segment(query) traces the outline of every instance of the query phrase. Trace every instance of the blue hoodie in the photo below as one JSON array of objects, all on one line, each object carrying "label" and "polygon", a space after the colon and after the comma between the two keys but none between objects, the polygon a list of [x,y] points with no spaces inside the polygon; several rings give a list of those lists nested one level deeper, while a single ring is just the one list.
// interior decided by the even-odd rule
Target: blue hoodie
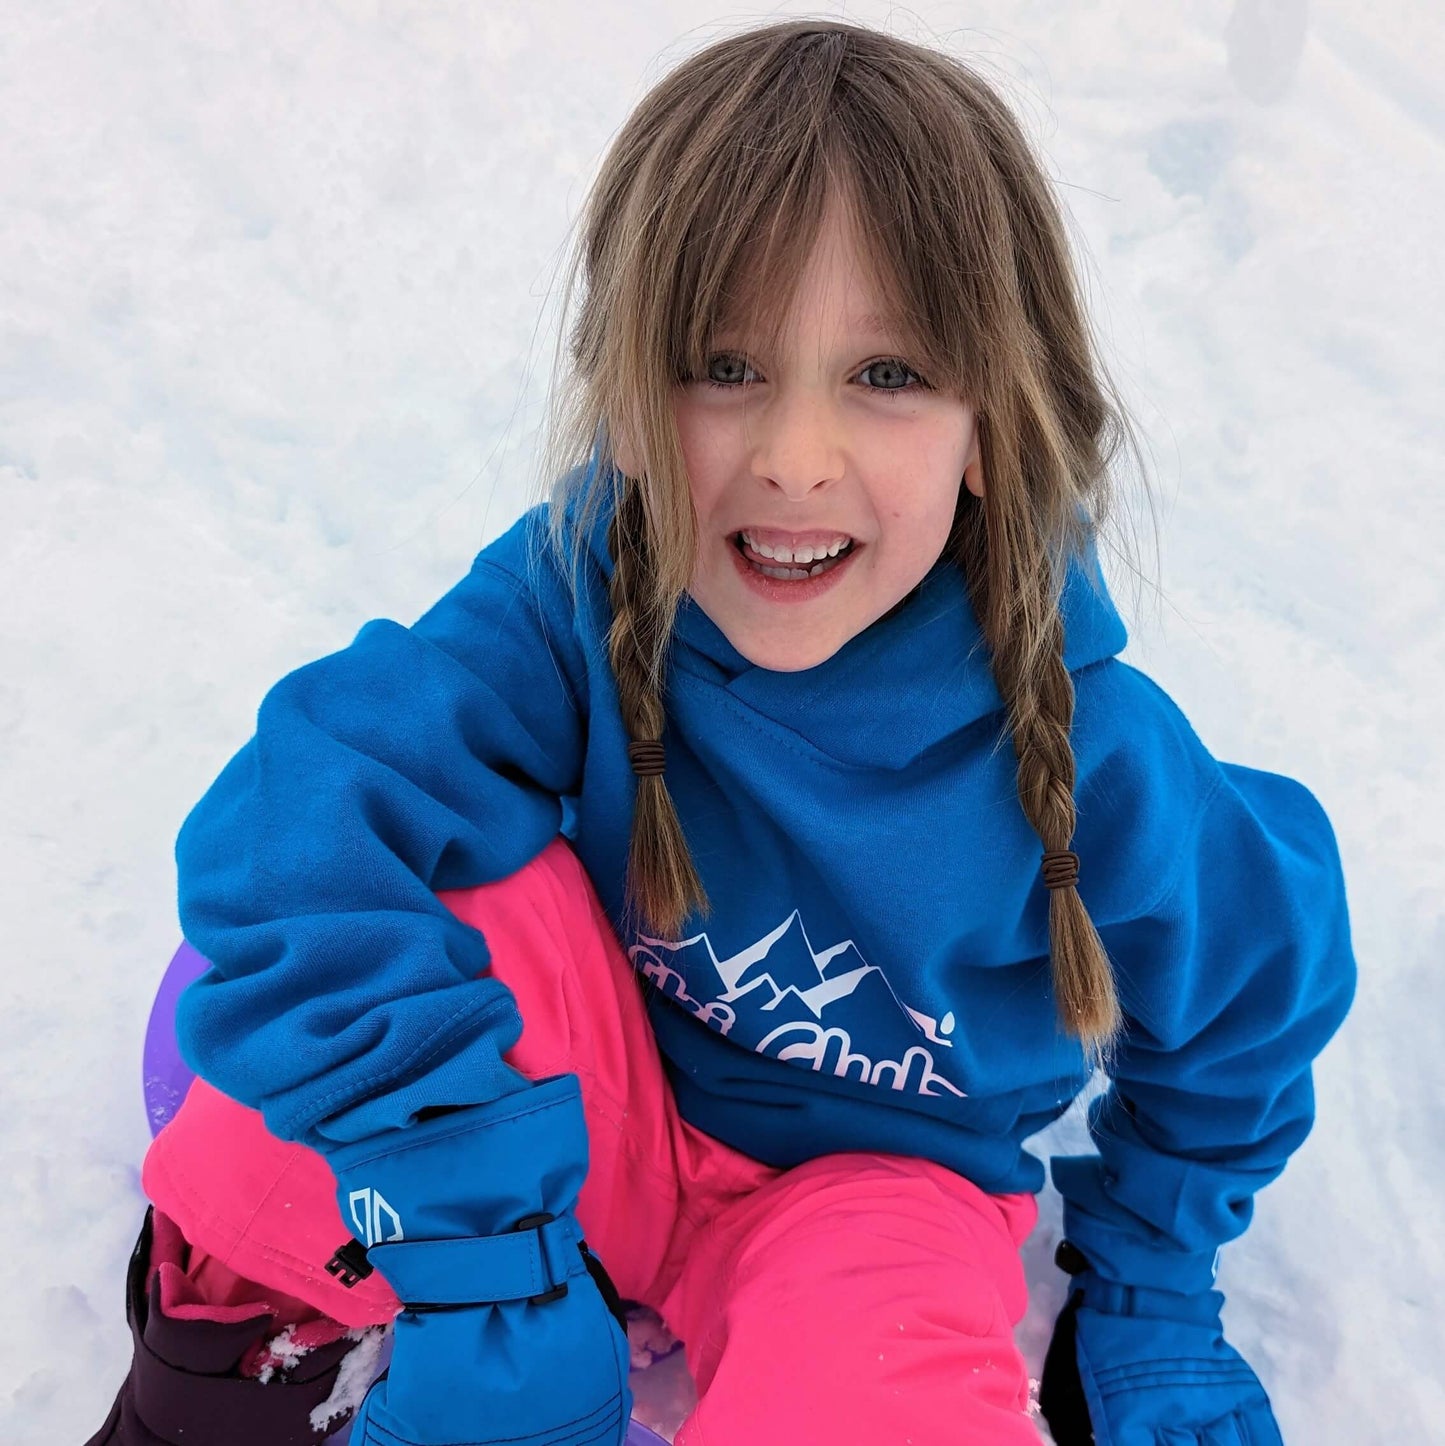
[{"label": "blue hoodie", "polygon": [[[608,508],[588,535],[576,606],[544,545],[546,509],[534,508],[478,556],[468,574],[413,626],[370,621],[348,648],[289,673],[261,701],[256,732],[186,818],[176,845],[182,929],[214,967],[181,998],[177,1029],[186,1059],[221,1090],[262,1111],[271,1132],[324,1150],[408,1123],[427,1105],[468,1105],[530,1085],[501,1058],[521,1032],[511,993],[478,973],[490,962],[485,937],[453,917],[434,893],[507,878],[565,832],[647,988],[648,1011],[682,1115],[709,1134],[778,1167],[841,1150],[925,1155],[997,1193],[1041,1189],[1045,1168],[1023,1143],[1060,1116],[1091,1078],[1080,1047],[1056,1026],[1039,840],[1021,813],[1003,707],[961,575],[941,560],[910,599],[812,669],[784,674],[750,664],[687,595],[678,613],[665,708],[666,780],[712,908],[669,943],[627,927],[622,892],[636,785],[608,658]],[[1311,793],[1289,778],[1213,759],[1167,694],[1118,657],[1127,634],[1110,600],[1073,566],[1064,592],[1065,660],[1074,682],[1080,891],[1114,966],[1128,1031],[1088,1121],[1099,1154],[1053,1161],[1068,1234],[1109,1278],[1181,1289],[1208,1287],[1218,1246],[1247,1228],[1255,1192],[1278,1174],[1314,1119],[1310,1064],[1347,1012],[1355,979],[1343,878],[1331,824]]]}]

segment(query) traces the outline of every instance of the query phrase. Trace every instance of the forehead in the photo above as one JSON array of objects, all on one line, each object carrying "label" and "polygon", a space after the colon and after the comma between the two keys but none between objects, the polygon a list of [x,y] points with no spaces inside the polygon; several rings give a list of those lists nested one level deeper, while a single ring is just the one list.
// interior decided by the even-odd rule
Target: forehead
[{"label": "forehead", "polygon": [[681,326],[682,348],[696,367],[708,346],[742,346],[770,355],[800,346],[810,352],[822,348],[850,351],[887,346],[928,361],[932,356],[915,324],[910,325],[909,290],[893,267],[898,258],[892,241],[872,246],[851,209],[833,197],[814,229],[804,225],[789,237],[786,226],[765,237],[755,237],[724,263],[724,281],[715,289],[702,287],[703,302]]},{"label": "forehead", "polygon": [[[884,314],[875,311],[861,314],[846,314],[835,323],[850,336],[884,338],[897,334],[901,328],[898,322]],[[740,316],[731,316],[720,319],[718,332],[731,334],[745,329],[749,322],[748,318]]]},{"label": "forehead", "polygon": [[[826,330],[859,343],[900,340],[905,335],[903,326],[880,315],[866,315],[866,317],[854,317],[830,318]],[[730,340],[743,337],[749,331],[744,320],[724,322],[717,327],[715,339]],[[787,337],[788,327],[782,327],[778,333],[779,338]],[[771,334],[772,327],[764,329]]]}]

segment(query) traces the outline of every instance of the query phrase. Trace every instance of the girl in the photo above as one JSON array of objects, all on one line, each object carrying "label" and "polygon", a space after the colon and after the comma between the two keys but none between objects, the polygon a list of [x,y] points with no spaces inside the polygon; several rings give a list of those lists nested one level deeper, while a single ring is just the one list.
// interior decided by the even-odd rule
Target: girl
[{"label": "girl", "polygon": [[181,923],[213,967],[181,1000],[177,1031],[202,1081],[146,1159],[150,1215],[129,1276],[136,1360],[100,1443],[315,1441],[344,1418],[375,1370],[378,1327],[395,1319],[391,1368],[359,1407],[359,1443],[619,1443],[631,1408],[617,1294],[653,1306],[684,1343],[700,1400],[676,1438],[684,1446],[762,1442],[1021,1444],[1034,1439],[1025,1366],[1011,1335],[1027,1304],[1019,1256],[1046,1173],[1022,1142],[1060,1116],[1102,1063],[1109,1083],[1088,1109],[1097,1154],[1054,1159],[1072,1286],[1046,1362],[1040,1404],[1058,1443],[1279,1442],[1264,1388],[1221,1334],[1215,1260],[1312,1124],[1311,1062],[1345,1017],[1355,981],[1344,888],[1332,828],[1311,793],[1290,779],[1214,760],[1162,690],[1117,657],[1127,638],[1095,563],[1110,459],[1128,423],[1105,396],[1052,191],[1009,110],[974,74],[944,55],[841,21],[792,20],[722,39],[664,78],[621,130],[587,204],[580,258],[586,281],[550,473],[558,482],[414,627],[370,622],[346,650],[290,673],[262,700],[256,732],[186,819],[177,844]]}]

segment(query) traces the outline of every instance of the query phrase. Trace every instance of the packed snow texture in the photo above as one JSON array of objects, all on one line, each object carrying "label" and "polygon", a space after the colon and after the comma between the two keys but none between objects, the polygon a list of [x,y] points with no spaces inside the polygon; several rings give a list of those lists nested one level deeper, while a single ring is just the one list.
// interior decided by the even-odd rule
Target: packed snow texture
[{"label": "packed snow texture", "polygon": [[[180,820],[251,730],[261,694],[288,669],[345,645],[371,616],[415,619],[528,503],[549,358],[555,272],[588,182],[629,108],[671,64],[720,33],[797,7],[737,11],[688,0],[478,6],[461,0],[5,1],[0,41],[0,908],[10,942],[0,983],[0,1116],[10,1285],[0,1297],[0,1439],[12,1446],[81,1443],[102,1421],[129,1359],[121,1285],[142,1210],[140,1048],[151,997],[178,938],[171,848]],[[1147,589],[1110,565],[1136,663],[1162,682],[1218,757],[1299,777],[1329,810],[1345,862],[1361,980],[1353,1015],[1317,1065],[1318,1126],[1222,1263],[1227,1330],[1270,1388],[1287,1441],[1312,1445],[1441,1440],[1445,1027],[1442,1004],[1445,643],[1440,557],[1445,549],[1445,267],[1445,24],[1434,1],[1320,0],[980,0],[967,4],[823,6],[969,57],[1003,88],[1042,149],[1068,210],[1105,352],[1145,437],[1161,514],[1162,567],[1155,567],[1140,506]],[[1051,1264],[1059,1202],[1049,1191],[1026,1260],[1034,1298],[1018,1337],[1036,1376],[1064,1282]],[[670,1431],[681,1410],[675,1358],[648,1411]],[[1077,1109],[1038,1149],[1083,1143]]]}]

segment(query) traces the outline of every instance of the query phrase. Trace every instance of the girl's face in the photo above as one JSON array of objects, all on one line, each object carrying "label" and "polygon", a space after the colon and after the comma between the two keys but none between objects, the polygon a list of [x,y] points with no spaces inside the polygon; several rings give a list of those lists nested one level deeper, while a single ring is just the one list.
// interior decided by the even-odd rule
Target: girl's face
[{"label": "girl's face", "polygon": [[[815,667],[895,606],[923,579],[941,555],[953,522],[961,483],[983,496],[974,409],[960,399],[927,389],[896,340],[869,318],[883,309],[867,284],[848,234],[836,210],[824,227],[803,280],[781,353],[764,356],[749,337],[725,331],[713,338],[704,375],[678,385],[675,412],[699,525],[700,550],[690,595],[740,653],[757,666],[786,673]],[[740,552],[744,532],[753,543],[792,553],[783,558],[747,553],[775,573],[814,570],[837,539],[852,539],[851,548],[807,580],[770,577]],[[811,547],[811,561],[795,555]]]}]

